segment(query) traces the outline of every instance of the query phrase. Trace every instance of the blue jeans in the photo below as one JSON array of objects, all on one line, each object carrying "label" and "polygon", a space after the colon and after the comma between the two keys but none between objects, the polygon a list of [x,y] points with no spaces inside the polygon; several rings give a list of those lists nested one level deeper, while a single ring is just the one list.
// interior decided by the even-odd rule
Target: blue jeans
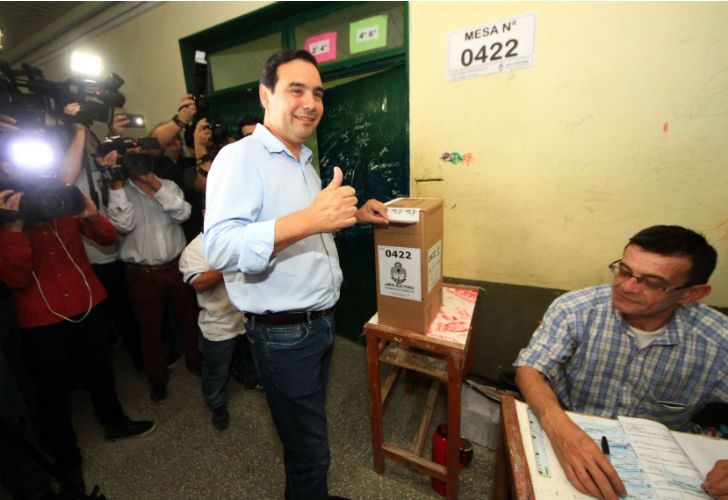
[{"label": "blue jeans", "polygon": [[283,445],[286,477],[286,499],[327,499],[327,475],[330,459],[325,408],[325,394],[334,341],[335,323],[333,313],[328,316],[298,324],[281,326],[256,323],[254,316],[247,324],[247,333],[267,400],[278,435]]},{"label": "blue jeans", "polygon": [[[222,406],[226,406],[228,402],[226,389],[231,363],[239,363],[243,368],[246,378],[255,381],[255,367],[246,336],[242,335],[222,341],[211,341],[200,335],[200,349],[203,353],[202,370],[202,386],[203,396],[208,407],[212,410]],[[236,353],[239,359],[234,359]]]}]

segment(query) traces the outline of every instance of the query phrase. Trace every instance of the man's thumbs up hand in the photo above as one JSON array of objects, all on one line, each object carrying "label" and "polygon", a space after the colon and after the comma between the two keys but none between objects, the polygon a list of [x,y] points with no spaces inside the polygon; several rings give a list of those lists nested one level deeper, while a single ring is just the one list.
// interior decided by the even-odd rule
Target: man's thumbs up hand
[{"label": "man's thumbs up hand", "polygon": [[343,173],[340,167],[336,166],[333,171],[333,177],[329,184],[325,189],[328,190],[335,189],[342,186],[343,178]]},{"label": "man's thumbs up hand", "polygon": [[311,206],[307,209],[312,223],[316,228],[316,233],[333,232],[340,229],[351,226],[356,223],[357,204],[356,191],[350,186],[343,186],[343,171],[338,167],[334,167],[333,177],[328,186],[318,193]]}]

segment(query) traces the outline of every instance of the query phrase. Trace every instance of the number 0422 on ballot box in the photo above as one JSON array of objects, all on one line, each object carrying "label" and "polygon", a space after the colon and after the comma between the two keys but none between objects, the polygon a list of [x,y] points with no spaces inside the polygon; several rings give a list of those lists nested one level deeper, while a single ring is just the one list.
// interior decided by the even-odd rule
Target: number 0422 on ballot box
[{"label": "number 0422 on ballot box", "polygon": [[387,214],[391,223],[387,226],[376,226],[375,231],[375,246],[377,274],[377,297],[378,319],[380,324],[409,330],[425,334],[442,304],[443,207],[443,200],[438,198],[398,198],[387,203]]}]

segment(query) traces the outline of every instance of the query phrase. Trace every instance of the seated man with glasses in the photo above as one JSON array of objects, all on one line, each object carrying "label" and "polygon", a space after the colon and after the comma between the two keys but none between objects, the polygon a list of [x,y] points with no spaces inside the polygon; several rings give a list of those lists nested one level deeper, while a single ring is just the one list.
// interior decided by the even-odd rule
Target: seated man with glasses
[{"label": "seated man with glasses", "polygon": [[[515,363],[517,385],[543,427],[569,480],[578,491],[600,498],[615,499],[626,494],[622,481],[595,442],[564,414],[564,409],[611,418],[621,415],[656,420],[675,430],[687,430],[692,416],[710,402],[728,402],[728,317],[698,301],[710,294],[711,287],[707,282],[716,265],[716,251],[701,235],[679,226],[653,226],[634,234],[624,249],[622,258],[608,265],[614,276],[613,283],[565,293],[552,303],[527,347],[521,351]],[[717,499],[728,494],[728,460],[720,460],[702,486]]]}]

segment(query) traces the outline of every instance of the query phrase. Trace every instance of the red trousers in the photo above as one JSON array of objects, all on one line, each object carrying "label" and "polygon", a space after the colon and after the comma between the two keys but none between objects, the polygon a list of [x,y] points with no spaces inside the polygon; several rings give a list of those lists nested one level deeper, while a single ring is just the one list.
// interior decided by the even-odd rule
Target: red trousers
[{"label": "red trousers", "polygon": [[197,305],[193,289],[183,282],[183,278],[178,268],[178,260],[177,259],[165,266],[143,266],[127,264],[127,277],[132,311],[139,326],[142,355],[150,383],[166,383],[169,379],[162,339],[162,326],[166,303],[170,304],[178,327],[184,343],[187,367],[198,374],[201,366],[201,354],[198,347]]}]

